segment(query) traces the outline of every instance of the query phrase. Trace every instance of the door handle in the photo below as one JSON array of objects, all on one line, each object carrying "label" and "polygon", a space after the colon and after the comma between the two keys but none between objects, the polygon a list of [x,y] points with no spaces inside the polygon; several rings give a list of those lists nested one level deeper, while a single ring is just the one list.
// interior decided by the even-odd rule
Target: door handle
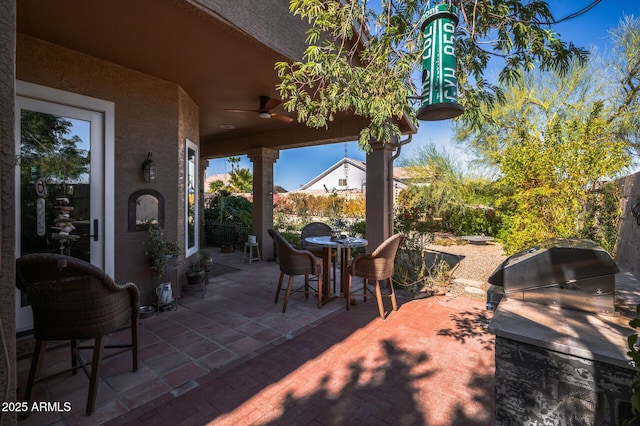
[{"label": "door handle", "polygon": [[93,237],[94,242],[95,241],[99,241],[99,223],[98,219],[94,219],[93,222],[93,234],[88,237]]}]

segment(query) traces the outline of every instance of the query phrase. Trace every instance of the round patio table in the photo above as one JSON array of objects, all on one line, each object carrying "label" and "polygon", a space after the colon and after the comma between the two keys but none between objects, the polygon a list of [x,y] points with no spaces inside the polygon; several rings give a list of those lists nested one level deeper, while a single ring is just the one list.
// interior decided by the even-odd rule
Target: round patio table
[{"label": "round patio table", "polygon": [[319,246],[323,248],[323,292],[326,296],[324,297],[325,301],[332,300],[330,292],[330,274],[324,271],[329,271],[329,265],[331,257],[331,249],[336,248],[340,249],[341,257],[340,289],[344,296],[344,286],[349,278],[348,275],[348,266],[350,258],[350,248],[363,247],[368,246],[368,241],[365,239],[353,237],[338,238],[338,239],[328,236],[315,236],[305,238],[305,242],[314,245]]}]

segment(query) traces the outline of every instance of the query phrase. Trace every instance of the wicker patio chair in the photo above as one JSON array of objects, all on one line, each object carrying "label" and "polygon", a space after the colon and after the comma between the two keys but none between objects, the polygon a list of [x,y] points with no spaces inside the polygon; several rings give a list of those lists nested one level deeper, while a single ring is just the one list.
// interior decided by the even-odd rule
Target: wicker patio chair
[{"label": "wicker patio chair", "polygon": [[[281,272],[278,284],[274,303],[278,302],[279,295],[282,290],[282,286],[285,274],[289,276],[282,312],[285,312],[291,292],[304,292],[308,300],[310,290],[318,296],[318,309],[322,306],[323,291],[322,286],[322,259],[316,257],[309,250],[300,250],[295,248],[283,237],[275,230],[269,228],[268,232],[275,242],[279,265]],[[305,285],[296,289],[292,289],[294,277],[298,275],[304,275]],[[316,290],[310,284],[310,275],[315,275],[318,277]]]},{"label": "wicker patio chair", "polygon": [[[332,230],[330,226],[321,222],[311,222],[303,227],[301,234],[301,247],[302,249],[311,251],[316,257],[323,257],[323,248],[306,242],[304,238],[319,236],[332,236]],[[330,260],[332,267],[333,292],[336,293],[336,281],[337,249],[331,249],[330,251],[331,255]]]},{"label": "wicker patio chair", "polygon": [[351,289],[352,277],[360,277],[364,279],[363,291],[364,301],[367,299],[367,292],[373,294],[368,285],[369,280],[375,280],[375,293],[381,318],[385,318],[384,306],[382,300],[382,295],[379,281],[383,280],[387,280],[389,288],[389,295],[394,310],[398,309],[392,281],[392,277],[394,270],[394,262],[397,251],[404,238],[403,234],[395,234],[386,240],[381,244],[370,254],[365,254],[356,256],[351,263],[349,277],[346,288],[346,308],[349,309],[351,301]]},{"label": "wicker patio chair", "polygon": [[[26,255],[16,260],[16,270],[17,288],[26,293],[33,310],[35,345],[24,398],[31,407],[32,390],[34,383],[55,377],[70,371],[75,375],[81,367],[90,380],[85,414],[90,415],[94,409],[101,364],[102,360],[126,351],[131,350],[133,371],[138,369],[138,348],[139,292],[135,284],[131,283],[117,285],[105,272],[93,265],[77,258],[48,253]],[[70,340],[71,352],[71,368],[47,377],[37,379],[48,341],[61,341]],[[127,326],[131,327],[131,344],[105,345],[105,336]],[[92,361],[87,364],[80,351],[86,349],[93,349]],[[78,340],[94,339],[94,346],[78,346]],[[121,349],[103,357],[103,349]]]}]

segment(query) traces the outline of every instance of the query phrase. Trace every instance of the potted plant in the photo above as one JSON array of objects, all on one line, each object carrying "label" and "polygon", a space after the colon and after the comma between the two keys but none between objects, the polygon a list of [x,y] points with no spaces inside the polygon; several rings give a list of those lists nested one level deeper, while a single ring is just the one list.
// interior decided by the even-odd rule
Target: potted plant
[{"label": "potted plant", "polygon": [[210,272],[213,266],[213,260],[211,254],[208,250],[200,250],[199,253],[200,259],[200,263],[203,267],[206,273]]},{"label": "potted plant", "polygon": [[189,265],[186,273],[188,285],[192,285],[201,284],[206,279],[206,274],[204,266],[199,262],[194,262]]},{"label": "potted plant", "polygon": [[175,266],[177,259],[181,252],[180,246],[175,242],[165,240],[161,230],[157,222],[148,222],[148,238],[146,243],[147,247],[146,253],[149,258],[153,275],[157,282],[161,280],[165,274],[167,266]]}]

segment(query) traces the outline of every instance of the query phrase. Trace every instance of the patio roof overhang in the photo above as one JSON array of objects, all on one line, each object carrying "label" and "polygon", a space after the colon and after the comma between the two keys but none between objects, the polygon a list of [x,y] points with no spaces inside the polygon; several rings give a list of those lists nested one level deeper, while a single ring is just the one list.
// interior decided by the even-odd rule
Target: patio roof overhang
[{"label": "patio roof overhang", "polygon": [[[288,2],[276,0],[249,1],[199,0],[111,0],[107,2],[79,2],[75,0],[20,0],[17,4],[17,31],[22,33],[174,83],[182,87],[200,108],[200,138],[202,159],[241,154],[254,147],[281,149],[355,140],[366,121],[348,114],[338,115],[328,129],[311,129],[296,121],[288,124],[276,119],[260,119],[257,113],[231,113],[224,109],[258,109],[260,94],[278,98],[276,86],[279,81],[274,68],[275,62],[300,58],[304,49],[305,23],[288,13]],[[413,127],[404,119],[401,125],[402,132],[413,133]],[[291,116],[279,106],[273,111]]]}]

